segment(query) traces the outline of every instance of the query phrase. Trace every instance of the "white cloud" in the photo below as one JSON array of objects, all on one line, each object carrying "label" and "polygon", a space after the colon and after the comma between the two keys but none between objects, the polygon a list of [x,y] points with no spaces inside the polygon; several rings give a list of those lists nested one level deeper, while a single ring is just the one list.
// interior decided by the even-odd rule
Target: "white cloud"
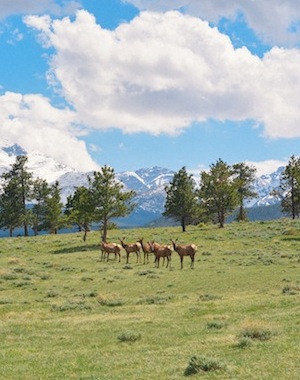
[{"label": "white cloud", "polygon": [[256,174],[257,177],[259,177],[266,174],[270,174],[276,171],[279,167],[286,166],[288,162],[287,161],[277,160],[265,160],[267,161],[253,162],[247,162],[247,165],[251,165],[255,167],[257,169]]},{"label": "white cloud", "polygon": [[40,95],[29,94],[25,95],[10,92],[6,92],[4,95],[0,96],[0,122],[2,135],[25,148],[29,152],[35,150],[42,152],[71,167],[81,171],[96,170],[98,166],[92,161],[86,149],[85,143],[77,139],[78,133],[76,127],[77,118],[75,113],[67,108],[61,109],[56,108],[51,105],[48,99]]},{"label": "white cloud", "polygon": [[[94,17],[86,11],[79,11],[74,22],[67,18],[52,21],[49,26],[49,19],[34,16],[26,19],[27,25],[38,30],[56,50],[51,62],[52,75],[61,87],[62,94],[75,109],[84,123],[97,129],[119,128],[128,133],[140,132],[177,134],[194,122],[199,122],[211,119],[241,121],[248,119],[256,120],[263,125],[265,136],[274,138],[287,137],[300,137],[299,91],[300,79],[300,51],[296,49],[284,49],[274,48],[262,59],[250,53],[246,48],[234,49],[229,38],[199,19],[176,12],[158,13],[144,12],[129,23],[120,25],[115,31],[106,30],[97,25]],[[191,0],[189,5],[196,4]]]},{"label": "white cloud", "polygon": [[168,0],[127,0],[127,2],[132,4],[142,10],[148,10],[164,12],[169,10],[182,9],[187,13],[215,23],[224,17],[234,20],[238,14],[242,13],[250,28],[254,30],[258,36],[268,43],[283,46],[281,45],[291,46],[300,43],[300,5],[299,1],[291,0],[271,0],[267,1],[257,0],[248,1],[242,0]]},{"label": "white cloud", "polygon": [[59,5],[56,0],[0,0],[0,20],[5,18],[11,15],[18,14],[30,14],[32,13],[37,14],[41,14],[45,12],[50,12],[51,14],[60,15],[73,14],[80,6],[79,1],[69,1],[62,5]]},{"label": "white cloud", "polygon": [[15,28],[11,33],[10,38],[7,42],[12,45],[16,45],[18,42],[22,41],[24,36],[23,35],[18,29],[19,28]]}]

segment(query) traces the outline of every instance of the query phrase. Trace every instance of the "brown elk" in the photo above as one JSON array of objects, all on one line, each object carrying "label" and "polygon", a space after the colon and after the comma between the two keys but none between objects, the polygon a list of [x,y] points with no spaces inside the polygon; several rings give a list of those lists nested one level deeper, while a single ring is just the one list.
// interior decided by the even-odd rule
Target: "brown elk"
[{"label": "brown elk", "polygon": [[159,264],[160,258],[166,258],[167,260],[167,262],[166,269],[170,263],[170,270],[171,268],[171,257],[172,251],[171,246],[167,245],[163,246],[158,244],[153,241],[149,243],[152,251],[153,252],[155,256],[155,260],[157,268],[159,268]]},{"label": "brown elk", "polygon": [[122,248],[121,245],[114,243],[107,243],[103,241],[102,240],[101,247],[101,261],[105,261],[106,257],[108,262],[109,258],[109,254],[111,253],[114,253],[116,258],[117,254],[119,257],[119,263],[121,260],[121,255],[120,253]]},{"label": "brown elk", "polygon": [[175,241],[171,239],[174,251],[176,251],[179,255],[181,263],[181,269],[183,269],[183,260],[184,256],[190,256],[191,260],[191,268],[194,268],[194,263],[195,255],[197,251],[197,246],[194,244],[184,245],[180,245],[176,244],[178,239],[175,240]]},{"label": "brown elk", "polygon": [[141,261],[141,257],[140,253],[141,249],[141,244],[138,242],[128,244],[124,242],[125,238],[124,236],[123,239],[119,239],[123,248],[125,249],[126,253],[126,263],[128,263],[130,253],[136,252],[137,260],[136,262],[138,263],[140,258],[140,263]]},{"label": "brown elk", "polygon": [[138,241],[141,245],[142,250],[144,253],[144,265],[146,262],[146,256],[147,258],[147,265],[149,262],[149,254],[151,254],[153,253],[151,249],[150,243],[148,243],[150,242],[144,243],[143,238],[139,239]]}]

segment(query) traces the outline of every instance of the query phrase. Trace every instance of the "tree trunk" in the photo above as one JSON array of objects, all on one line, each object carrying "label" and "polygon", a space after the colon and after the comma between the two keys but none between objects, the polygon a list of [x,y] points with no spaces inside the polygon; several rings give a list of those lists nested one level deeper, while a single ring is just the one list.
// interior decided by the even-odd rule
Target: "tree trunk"
[{"label": "tree trunk", "polygon": [[107,238],[107,230],[108,224],[107,220],[104,220],[103,224],[103,228],[102,241],[105,242],[106,242]]},{"label": "tree trunk", "polygon": [[182,233],[183,232],[187,231],[186,230],[185,217],[182,217],[181,220]]},{"label": "tree trunk", "polygon": [[84,230],[83,241],[86,242],[87,236],[87,230],[86,229]]},{"label": "tree trunk", "polygon": [[239,214],[238,221],[245,221],[245,212],[243,204],[243,202],[240,206],[239,210]]}]

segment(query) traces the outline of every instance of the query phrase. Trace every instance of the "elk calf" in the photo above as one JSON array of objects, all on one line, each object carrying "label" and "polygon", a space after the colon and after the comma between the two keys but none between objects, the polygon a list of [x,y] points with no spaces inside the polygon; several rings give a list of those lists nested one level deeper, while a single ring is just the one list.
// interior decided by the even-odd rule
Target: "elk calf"
[{"label": "elk calf", "polygon": [[172,251],[171,246],[165,245],[167,246],[161,246],[153,241],[149,243],[152,251],[153,252],[155,256],[155,260],[157,268],[159,268],[159,264],[160,258],[167,258],[167,262],[166,269],[170,263],[170,270],[171,268],[171,257]]}]

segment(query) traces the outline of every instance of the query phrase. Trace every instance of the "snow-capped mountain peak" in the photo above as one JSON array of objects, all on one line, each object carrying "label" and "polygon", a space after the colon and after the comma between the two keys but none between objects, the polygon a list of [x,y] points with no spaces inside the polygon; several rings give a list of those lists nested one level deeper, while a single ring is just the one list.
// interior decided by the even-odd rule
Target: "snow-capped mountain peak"
[{"label": "snow-capped mountain peak", "polygon": [[[175,172],[168,169],[156,166],[151,168],[144,168],[134,171],[127,171],[116,173],[116,179],[123,183],[125,190],[132,190],[136,192],[135,202],[137,203],[137,207],[131,217],[135,221],[135,225],[142,225],[161,216],[164,210],[165,196],[166,198],[165,186],[171,182],[174,176]],[[9,171],[16,160],[17,155],[27,154],[28,160],[27,168],[31,172],[36,179],[38,177],[46,180],[50,184],[58,179],[61,190],[61,199],[65,203],[68,196],[73,194],[76,188],[80,186],[88,186],[88,176],[93,173],[82,173],[56,161],[51,157],[37,151],[28,153],[20,146],[2,138],[0,141],[0,175],[4,172]],[[279,188],[281,175],[285,167],[279,167],[275,172],[257,177],[253,185],[253,190],[258,193],[258,198],[253,199],[246,204],[246,207],[251,207],[271,205],[278,203],[280,200],[271,194],[273,190]]]}]

